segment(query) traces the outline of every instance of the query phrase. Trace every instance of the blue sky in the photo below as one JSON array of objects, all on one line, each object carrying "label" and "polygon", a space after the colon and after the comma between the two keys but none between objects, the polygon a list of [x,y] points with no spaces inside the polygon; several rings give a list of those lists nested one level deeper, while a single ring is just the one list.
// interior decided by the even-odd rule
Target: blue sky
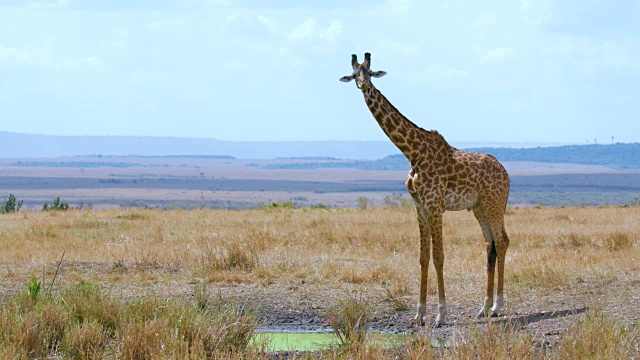
[{"label": "blue sky", "polygon": [[350,54],[372,52],[372,68],[389,72],[373,83],[408,117],[423,128],[440,130],[450,142],[499,142],[600,143],[640,141],[640,1],[557,0],[449,1],[294,1],[90,0],[24,1],[0,0],[0,131],[64,135],[130,135],[211,138],[223,140],[385,140],[355,85],[338,82],[338,77],[350,73]]}]

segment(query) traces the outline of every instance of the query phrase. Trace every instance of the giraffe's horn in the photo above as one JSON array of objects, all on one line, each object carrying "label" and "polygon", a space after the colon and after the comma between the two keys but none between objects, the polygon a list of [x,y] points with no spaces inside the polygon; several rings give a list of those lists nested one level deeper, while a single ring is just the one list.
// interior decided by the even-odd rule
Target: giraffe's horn
[{"label": "giraffe's horn", "polygon": [[351,57],[352,58],[351,61],[352,66],[354,67],[358,65],[357,56],[356,54],[352,54]]},{"label": "giraffe's horn", "polygon": [[370,68],[371,60],[371,53],[367,52],[366,51],[365,56],[364,54],[365,60],[363,62],[367,69]]}]

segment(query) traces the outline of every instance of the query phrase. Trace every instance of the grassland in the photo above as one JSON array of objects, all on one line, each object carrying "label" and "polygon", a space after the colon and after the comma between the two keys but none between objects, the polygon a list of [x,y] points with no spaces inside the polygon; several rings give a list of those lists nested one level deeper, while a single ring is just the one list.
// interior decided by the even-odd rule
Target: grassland
[{"label": "grassland", "polygon": [[[208,335],[223,332],[226,316],[243,314],[233,322],[278,328],[308,328],[328,326],[327,312],[346,298],[358,298],[369,310],[369,327],[384,331],[404,331],[414,334],[403,347],[387,350],[364,342],[349,348],[327,350],[326,358],[438,357],[447,358],[638,358],[640,354],[640,207],[509,208],[505,223],[512,242],[506,261],[506,300],[503,317],[488,321],[475,319],[485,287],[485,249],[478,224],[468,211],[445,214],[445,279],[450,315],[447,327],[421,330],[412,321],[418,288],[418,227],[411,206],[361,209],[300,209],[280,207],[241,211],[215,210],[150,210],[122,209],[51,212],[23,212],[0,215],[0,288],[3,303],[0,318],[0,355],[20,358],[54,356],[128,358],[163,358],[217,356],[261,357],[260,345],[247,347],[243,341],[232,342],[221,354],[211,350],[219,339]],[[97,299],[94,314],[104,310],[116,321],[108,322],[97,315],[88,316],[68,304]],[[431,269],[427,314],[436,314],[435,274]],[[428,336],[453,339],[454,347],[433,349]],[[42,298],[34,302],[27,287],[35,277],[42,285]],[[183,313],[192,328],[205,327],[205,332],[189,332],[175,324]],[[52,335],[44,340],[28,329],[46,325]]]}]

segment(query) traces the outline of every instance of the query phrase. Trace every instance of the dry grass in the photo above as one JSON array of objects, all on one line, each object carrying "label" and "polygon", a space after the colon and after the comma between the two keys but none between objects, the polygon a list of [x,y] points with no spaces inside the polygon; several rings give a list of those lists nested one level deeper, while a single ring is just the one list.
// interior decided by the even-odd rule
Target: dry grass
[{"label": "dry grass", "polygon": [[257,325],[253,314],[243,314],[235,306],[201,308],[196,303],[182,299],[163,300],[158,297],[146,297],[130,302],[111,298],[106,293],[90,283],[80,282],[58,292],[39,293],[35,298],[18,294],[5,299],[0,316],[0,353],[11,358],[33,358],[64,357],[85,359],[100,358],[146,359],[165,358],[215,358],[245,351]]},{"label": "dry grass", "polygon": [[[69,299],[92,295],[91,302],[71,304],[67,313],[78,325],[68,329],[55,317],[56,303],[38,310],[37,314],[22,314],[21,326],[12,330],[3,325],[4,337],[18,340],[0,348],[0,355],[10,355],[22,348],[34,356],[43,356],[56,350],[84,358],[97,357],[109,349],[108,341],[114,333],[125,334],[118,350],[125,357],[152,357],[163,344],[154,342],[154,336],[177,326],[172,319],[159,319],[152,309],[165,306],[143,295],[157,295],[168,298],[196,292],[196,309],[207,306],[206,284],[245,284],[255,286],[301,287],[304,291],[313,292],[314,287],[352,287],[366,289],[389,302],[394,309],[400,311],[413,306],[417,298],[418,276],[418,227],[413,211],[399,208],[338,209],[334,210],[274,208],[246,211],[202,210],[138,210],[134,209],[50,212],[29,212],[0,215],[0,285],[7,294],[23,294],[31,275],[43,280],[43,289],[50,285],[61,254],[66,253],[54,291],[80,291]],[[505,310],[520,304],[522,312],[540,310],[540,299],[569,297],[587,287],[595,293],[585,306],[602,309],[605,318],[594,317],[597,324],[612,320],[617,310],[609,306],[607,284],[618,283],[621,296],[638,296],[640,285],[640,207],[573,208],[509,208],[505,224],[511,240],[507,261]],[[479,227],[470,212],[445,214],[445,281],[449,303],[471,308],[479,307],[485,284],[485,248]],[[484,348],[512,344],[514,357],[531,351],[533,337],[510,328],[481,330],[487,344],[480,343],[482,336],[471,337],[473,354],[484,353]],[[149,302],[139,305],[135,313],[142,319],[134,324],[122,323],[120,297]],[[197,334],[200,354],[207,354],[208,333]],[[435,304],[435,271],[430,270],[429,301]],[[627,333],[637,335],[637,319],[615,320],[633,327]],[[84,281],[106,291],[89,290],[70,286]],[[570,341],[589,346],[590,332]],[[416,345],[404,357],[419,359],[420,345]],[[369,348],[361,353],[376,357],[377,352]],[[461,357],[471,354],[459,347]],[[582,334],[577,327],[570,334]],[[427,346],[421,351],[435,352]],[[457,357],[451,352],[441,356]],[[135,346],[145,342],[145,349]]]}]

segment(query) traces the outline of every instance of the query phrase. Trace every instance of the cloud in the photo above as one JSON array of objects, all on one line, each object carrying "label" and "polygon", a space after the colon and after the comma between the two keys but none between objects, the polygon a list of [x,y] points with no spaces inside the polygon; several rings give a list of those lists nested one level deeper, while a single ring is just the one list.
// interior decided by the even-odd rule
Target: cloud
[{"label": "cloud", "polygon": [[480,13],[472,24],[472,26],[480,27],[491,26],[496,25],[497,23],[496,16],[492,13]]},{"label": "cloud", "polygon": [[261,37],[268,33],[269,34],[273,34],[277,32],[277,27],[274,21],[270,18],[261,14],[254,14],[243,9],[235,11],[226,17],[222,25],[224,31],[227,36],[256,37]]},{"label": "cloud", "polygon": [[634,42],[630,42],[609,40],[601,42],[597,42],[587,38],[576,36],[564,36],[556,39],[549,45],[541,49],[543,55],[548,56],[552,56],[562,63],[570,63],[579,65],[580,69],[590,72],[600,69],[640,69],[640,52]]},{"label": "cloud", "polygon": [[402,75],[403,80],[412,85],[418,85],[427,84],[435,88],[454,87],[467,77],[468,73],[464,70],[458,69],[448,65],[440,63],[432,63],[422,70],[405,71]]},{"label": "cloud", "polygon": [[397,41],[386,38],[382,38],[378,44],[378,47],[386,53],[390,55],[397,56],[399,55],[403,57],[406,56],[417,57],[420,53],[420,49],[417,44],[406,45],[408,44],[403,44]]},{"label": "cloud", "polygon": [[115,28],[111,30],[112,35],[116,38],[108,42],[107,48],[113,51],[122,51],[126,50],[130,43],[129,39],[130,35],[128,31],[119,28]]},{"label": "cloud", "polygon": [[15,64],[24,64],[29,63],[33,61],[32,54],[28,51],[21,49],[13,48],[5,46],[0,44],[0,66],[4,65]]},{"label": "cloud", "polygon": [[534,24],[548,24],[552,22],[552,17],[550,5],[546,2],[542,1],[528,0],[522,0],[520,3],[520,9],[523,15],[523,19],[527,22]]},{"label": "cloud", "polygon": [[246,62],[236,61],[229,61],[231,62],[226,62],[222,64],[222,69],[226,71],[240,72],[241,71],[250,71],[252,67],[252,65]]},{"label": "cloud", "polygon": [[408,13],[411,7],[411,0],[389,0],[386,5],[394,12],[399,13]]},{"label": "cloud", "polygon": [[160,72],[142,69],[136,69],[129,74],[129,81],[133,84],[147,86],[164,86],[167,80],[166,76]]},{"label": "cloud", "polygon": [[333,20],[330,24],[327,29],[324,30],[319,33],[319,37],[328,41],[332,42],[336,40],[342,33],[343,27],[342,22],[338,20]]},{"label": "cloud", "polygon": [[276,25],[275,24],[271,19],[267,17],[262,15],[258,15],[257,18],[258,20],[269,32],[274,33],[277,29]]},{"label": "cloud", "polygon": [[157,31],[161,30],[163,26],[163,22],[161,21],[154,21],[152,22],[147,24],[147,29],[153,31]]},{"label": "cloud", "polygon": [[146,27],[149,31],[154,32],[174,32],[178,29],[188,27],[188,24],[183,17],[170,14],[157,13],[153,12],[155,13],[151,13],[151,21],[147,22]]},{"label": "cloud", "polygon": [[66,58],[59,61],[55,66],[60,70],[68,72],[82,72],[87,71],[98,72],[102,72],[106,70],[106,66],[101,58],[97,56],[86,56],[88,57],[70,58]]},{"label": "cloud", "polygon": [[299,24],[287,34],[287,38],[294,41],[302,41],[316,38],[330,42],[336,41],[343,32],[343,26],[342,22],[338,20],[334,20],[325,28],[318,26],[314,18],[310,18]]},{"label": "cloud", "polygon": [[63,8],[69,6],[70,2],[69,0],[55,0],[53,1],[39,1],[29,2],[26,6],[27,8],[38,9],[48,9]]},{"label": "cloud", "polygon": [[274,50],[272,55],[274,59],[280,66],[284,65],[284,69],[288,71],[293,68],[303,68],[309,66],[311,62],[304,57],[298,56],[297,52],[285,46],[281,46]]},{"label": "cloud", "polygon": [[310,18],[305,21],[299,24],[289,33],[287,37],[292,40],[300,41],[310,39],[313,35],[316,28],[315,21],[313,18]]},{"label": "cloud", "polygon": [[87,72],[85,71],[100,72],[106,70],[106,66],[101,58],[97,56],[69,57],[61,58],[55,58],[51,43],[39,48],[15,48],[4,46],[0,44],[0,69],[34,69],[58,72]]},{"label": "cloud", "polygon": [[57,63],[53,58],[53,39],[49,38],[47,44],[39,47],[28,46],[20,47],[11,47],[0,44],[0,68],[11,69],[38,69],[55,70],[57,67]]},{"label": "cloud", "polygon": [[630,55],[629,47],[613,42],[606,42],[595,46],[592,50],[592,56],[600,56],[600,61],[604,66],[608,66],[618,68],[631,67],[640,68],[640,57],[637,53],[635,57],[631,54]]},{"label": "cloud", "polygon": [[486,53],[482,58],[482,62],[499,62],[507,60],[516,57],[516,52],[512,49],[508,47],[499,47]]},{"label": "cloud", "polygon": [[467,75],[467,71],[456,69],[450,66],[437,63],[428,66],[426,70],[426,74],[430,77],[435,79],[444,80],[463,77]]}]

